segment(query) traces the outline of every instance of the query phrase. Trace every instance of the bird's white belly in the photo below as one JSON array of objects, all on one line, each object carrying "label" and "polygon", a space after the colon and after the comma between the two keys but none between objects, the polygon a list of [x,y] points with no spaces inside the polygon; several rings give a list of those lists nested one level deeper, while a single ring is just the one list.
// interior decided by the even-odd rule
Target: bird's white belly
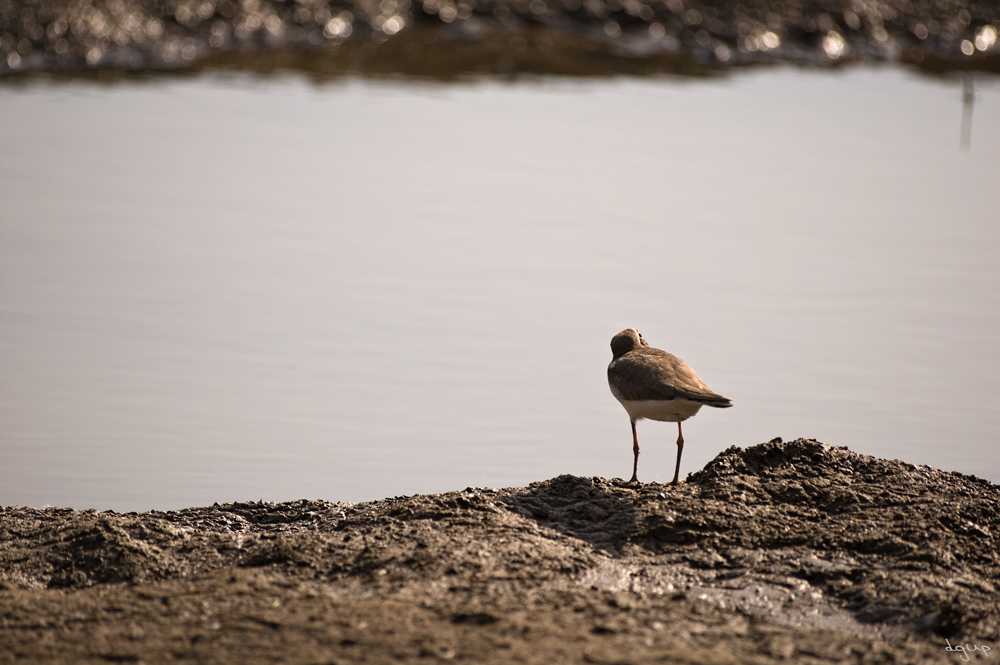
[{"label": "bird's white belly", "polygon": [[670,422],[681,422],[695,415],[701,408],[702,404],[683,399],[665,400],[625,400],[615,394],[616,399],[621,403],[629,415],[631,419],[636,420],[645,419]]}]

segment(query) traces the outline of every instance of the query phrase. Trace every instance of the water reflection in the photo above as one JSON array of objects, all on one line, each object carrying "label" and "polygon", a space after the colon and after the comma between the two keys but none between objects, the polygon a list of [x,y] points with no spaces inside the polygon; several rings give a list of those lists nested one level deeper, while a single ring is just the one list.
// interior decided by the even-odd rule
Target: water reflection
[{"label": "water reflection", "polygon": [[963,151],[968,152],[971,146],[971,139],[973,108],[975,97],[975,91],[972,76],[967,73],[963,77],[963,108],[960,145]]},{"label": "water reflection", "polygon": [[[804,72],[789,67],[718,80],[486,81],[461,86],[356,80],[317,86],[297,77],[210,76],[114,86],[29,84],[5,89],[0,115],[0,402],[0,502],[158,509],[244,498],[357,500],[470,486],[520,485],[565,473],[629,477],[631,436],[605,383],[609,335],[633,325],[725,387],[737,405],[723,418],[692,421],[686,465],[695,470],[728,445],[807,436],[872,454],[999,478],[999,283],[995,188],[1000,137],[1000,91],[990,79],[976,81],[977,151],[954,151],[957,81],[910,76],[898,69]],[[652,426],[642,436],[649,480],[672,477],[673,440]]]}]

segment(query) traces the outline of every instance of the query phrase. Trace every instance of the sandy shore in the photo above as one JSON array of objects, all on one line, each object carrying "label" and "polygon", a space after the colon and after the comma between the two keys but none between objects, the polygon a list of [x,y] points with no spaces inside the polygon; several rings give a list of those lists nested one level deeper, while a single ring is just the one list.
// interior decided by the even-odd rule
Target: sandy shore
[{"label": "sandy shore", "polygon": [[[807,440],[775,441],[745,449],[730,448],[678,487],[563,475],[525,488],[473,489],[432,496],[398,497],[359,505],[315,501],[226,505],[142,514],[11,507],[0,509],[0,663],[367,663],[448,661],[478,663],[964,663],[954,645],[1000,648],[1000,538],[1000,487],[982,479],[870,457]],[[970,658],[989,662],[981,649]]]}]

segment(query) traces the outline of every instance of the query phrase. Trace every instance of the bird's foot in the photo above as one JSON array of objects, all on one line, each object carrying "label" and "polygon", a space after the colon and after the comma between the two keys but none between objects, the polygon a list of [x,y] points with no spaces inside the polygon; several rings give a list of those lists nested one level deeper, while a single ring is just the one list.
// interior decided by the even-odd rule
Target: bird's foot
[{"label": "bird's foot", "polygon": [[640,485],[642,484],[637,477],[638,476],[634,474],[630,480],[628,482],[629,484],[636,485]]}]

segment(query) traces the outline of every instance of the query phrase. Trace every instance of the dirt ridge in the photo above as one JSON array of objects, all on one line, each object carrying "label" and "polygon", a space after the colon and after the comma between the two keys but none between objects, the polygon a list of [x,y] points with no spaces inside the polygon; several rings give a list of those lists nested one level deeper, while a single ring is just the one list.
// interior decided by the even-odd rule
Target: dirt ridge
[{"label": "dirt ridge", "polygon": [[235,503],[167,512],[129,513],[0,507],[0,663],[12,656],[18,662],[409,662],[430,658],[470,662],[780,662],[948,662],[959,657],[944,651],[948,643],[1000,646],[1000,607],[996,585],[1000,577],[1000,487],[980,478],[866,456],[812,440],[773,441],[748,448],[730,447],[677,487],[564,475],[523,488],[475,489],[354,504],[319,501]]}]

